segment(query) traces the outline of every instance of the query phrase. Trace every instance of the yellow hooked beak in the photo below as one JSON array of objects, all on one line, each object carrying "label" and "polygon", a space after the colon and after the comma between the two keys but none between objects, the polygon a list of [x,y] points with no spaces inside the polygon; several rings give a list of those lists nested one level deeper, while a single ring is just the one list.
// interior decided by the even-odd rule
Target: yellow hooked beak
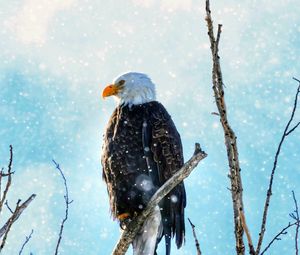
[{"label": "yellow hooked beak", "polygon": [[117,85],[113,84],[109,85],[106,87],[105,88],[103,91],[102,96],[103,98],[118,94],[119,90],[119,87]]}]

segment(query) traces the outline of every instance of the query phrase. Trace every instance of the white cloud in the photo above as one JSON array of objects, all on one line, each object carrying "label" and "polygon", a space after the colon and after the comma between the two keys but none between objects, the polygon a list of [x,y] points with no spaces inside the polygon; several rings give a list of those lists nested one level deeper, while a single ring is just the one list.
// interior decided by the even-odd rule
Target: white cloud
[{"label": "white cloud", "polygon": [[16,15],[8,20],[7,25],[14,31],[17,38],[22,42],[28,44],[30,43],[41,44],[45,43],[47,39],[47,32],[49,24],[56,13],[62,10],[70,8],[74,2],[74,0],[54,0],[50,1],[46,0],[26,0],[22,7]]},{"label": "white cloud", "polygon": [[172,11],[179,10],[184,10],[186,11],[191,9],[192,4],[192,0],[184,0],[186,1],[178,0],[165,0],[161,1],[161,8],[164,10]]},{"label": "white cloud", "polygon": [[190,10],[192,5],[192,0],[184,0],[186,1],[178,0],[163,0],[159,1],[151,0],[132,0],[135,4],[143,7],[147,8],[151,7],[156,4],[159,3],[161,9],[165,11],[188,10]]}]

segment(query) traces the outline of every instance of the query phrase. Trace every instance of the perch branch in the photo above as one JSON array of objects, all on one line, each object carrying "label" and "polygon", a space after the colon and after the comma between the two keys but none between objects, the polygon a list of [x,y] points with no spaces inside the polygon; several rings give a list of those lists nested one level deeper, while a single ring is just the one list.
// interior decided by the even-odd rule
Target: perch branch
[{"label": "perch branch", "polygon": [[20,252],[19,250],[19,255],[21,255],[23,251],[24,248],[31,238],[34,231],[33,230],[32,228],[30,235],[29,233],[29,236],[26,236],[26,238],[24,242],[21,247]]},{"label": "perch branch", "polygon": [[64,227],[64,225],[68,218],[69,209],[69,205],[74,201],[72,199],[70,202],[69,197],[69,195],[67,183],[66,179],[63,172],[60,167],[58,163],[54,160],[52,160],[55,165],[56,168],[59,172],[63,180],[65,189],[65,193],[64,197],[65,201],[65,215],[62,221],[60,226],[60,230],[57,243],[56,245],[55,254],[56,255],[58,254],[58,250],[60,245],[63,233]]},{"label": "perch branch", "polygon": [[160,187],[152,197],[144,211],[140,214],[128,224],[126,228],[123,232],[119,240],[112,253],[112,255],[124,255],[126,252],[130,244],[140,229],[145,220],[152,211],[155,206],[159,203],[161,199],[165,196],[177,185],[181,182],[193,171],[200,161],[208,155],[202,151],[199,144],[195,144],[195,150],[194,154],[189,161],[185,163],[181,169],[177,172],[167,181]]},{"label": "perch branch", "polygon": [[194,240],[195,238],[195,242],[197,253],[197,255],[201,255],[201,251],[200,246],[198,239],[196,235],[195,229],[195,225],[193,224],[189,218],[188,219],[188,220],[192,228],[193,234]]},{"label": "perch branch", "polygon": [[264,208],[261,226],[258,242],[256,250],[256,254],[260,253],[261,246],[263,241],[264,235],[266,228],[266,224],[268,212],[270,201],[270,199],[272,195],[272,189],[274,177],[274,175],[276,171],[278,159],[279,156],[281,151],[281,148],[284,142],[286,137],[290,135],[299,125],[299,123],[292,128],[290,128],[290,125],[294,118],[295,113],[297,108],[299,94],[300,92],[300,81],[295,78],[294,78],[299,84],[296,93],[294,101],[294,105],[291,114],[290,118],[288,121],[283,133],[276,152],[270,177],[268,189],[266,194],[266,198]]},{"label": "perch branch", "polygon": [[[229,164],[229,175],[231,182],[231,189],[234,217],[234,230],[236,242],[236,251],[238,255],[243,255],[245,252],[245,248],[243,238],[244,228],[246,225],[246,220],[244,214],[242,182],[240,172],[241,170],[239,164],[237,143],[235,134],[228,122],[227,113],[224,95],[224,88],[220,62],[220,58],[218,54],[219,49],[218,49],[222,28],[221,24],[218,25],[217,37],[215,39],[212,17],[211,19],[210,1],[206,0],[206,19],[208,30],[208,35],[210,40],[212,57],[213,62],[212,77],[214,95],[221,123],[224,131],[225,143],[227,151],[227,156]],[[250,232],[247,227],[249,248],[250,250],[250,254],[254,254],[253,246],[249,240],[251,240]]]}]

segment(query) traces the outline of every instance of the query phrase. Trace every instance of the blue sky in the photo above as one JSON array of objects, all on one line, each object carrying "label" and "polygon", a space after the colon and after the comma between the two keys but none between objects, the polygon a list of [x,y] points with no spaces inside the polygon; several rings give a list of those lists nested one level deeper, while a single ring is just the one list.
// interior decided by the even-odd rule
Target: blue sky
[{"label": "blue sky", "polygon": [[[0,161],[3,166],[7,164],[10,144],[14,145],[14,178],[9,200],[12,206],[18,198],[25,199],[34,192],[38,196],[13,227],[3,254],[17,254],[26,236],[34,229],[33,237],[24,252],[42,255],[53,254],[61,220],[64,213],[63,184],[51,160],[59,162],[68,180],[70,196],[73,200],[61,247],[61,254],[109,254],[120,234],[117,223],[110,218],[105,184],[101,180],[100,156],[103,130],[116,104],[113,99],[102,101],[101,90],[119,74],[129,70],[147,73],[157,85],[157,97],[166,107],[172,116],[181,135],[186,159],[192,154],[194,142],[199,141],[208,156],[186,181],[188,201],[186,213],[197,227],[197,232],[204,254],[234,254],[234,244],[231,197],[227,189],[230,185],[227,176],[228,170],[222,130],[217,116],[210,114],[216,110],[211,86],[211,60],[205,20],[204,1],[156,0],[103,1],[55,0],[0,0],[1,31],[0,36],[1,55],[0,72]],[[220,49],[229,119],[237,135],[244,187],[244,200],[247,219],[255,244],[257,239],[265,194],[276,148],[290,113],[297,84],[291,78],[300,76],[300,65],[298,59],[300,52],[300,5],[296,0],[229,1],[211,1],[215,24],[223,23]],[[298,129],[285,143],[278,165],[266,234],[265,243],[290,221],[288,214],[293,210],[292,189],[300,200],[299,182],[300,178],[300,137]],[[271,254],[292,254],[294,245],[294,230],[274,245]],[[191,229],[187,226],[186,246],[172,254],[196,254]],[[299,109],[294,119],[300,121]]]}]

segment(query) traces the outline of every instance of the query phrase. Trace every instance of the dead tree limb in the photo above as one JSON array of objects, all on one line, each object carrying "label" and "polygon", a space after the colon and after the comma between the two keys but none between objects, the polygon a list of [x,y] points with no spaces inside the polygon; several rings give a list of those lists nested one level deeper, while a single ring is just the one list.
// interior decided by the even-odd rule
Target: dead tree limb
[{"label": "dead tree limb", "polygon": [[57,164],[55,160],[52,160],[56,167],[56,168],[59,172],[63,180],[65,189],[64,200],[65,198],[65,215],[62,221],[60,226],[60,230],[57,243],[56,244],[55,255],[59,254],[58,253],[58,250],[60,245],[63,233],[64,227],[65,222],[68,220],[69,206],[73,201],[72,199],[70,202],[69,197],[69,193],[66,179],[63,172],[60,167],[58,163]]},{"label": "dead tree limb", "polygon": [[299,94],[300,92],[300,82],[298,79],[294,78],[293,79],[297,81],[299,85],[298,86],[295,97],[293,107],[290,118],[288,121],[283,133],[276,152],[270,177],[268,191],[267,189],[266,197],[263,214],[259,237],[256,250],[256,254],[258,255],[260,252],[266,228],[266,224],[270,202],[270,201],[272,194],[272,190],[274,177],[277,167],[278,158],[280,154],[282,146],[285,140],[300,124],[300,122],[299,122],[291,128],[290,126],[294,118],[295,113],[297,108]]},{"label": "dead tree limb", "polygon": [[[206,0],[206,19],[208,30],[208,34],[210,41],[213,64],[212,73],[212,79],[214,95],[221,123],[224,131],[225,143],[227,151],[227,156],[229,164],[229,175],[231,182],[231,190],[233,207],[234,217],[234,230],[236,242],[236,251],[238,255],[243,255],[245,252],[243,237],[244,232],[243,225],[246,225],[246,220],[244,216],[243,193],[242,182],[240,172],[241,171],[239,163],[237,143],[235,134],[228,122],[227,112],[224,95],[222,72],[221,71],[220,58],[218,54],[219,49],[218,49],[220,38],[222,25],[220,23],[218,26],[217,36],[214,35],[213,22],[211,16],[210,4],[209,0]],[[251,242],[248,242],[249,246],[250,254],[254,254],[253,244],[251,248]],[[250,233],[248,230],[248,234],[251,241]],[[242,215],[244,223],[242,222],[241,215]]]},{"label": "dead tree limb", "polygon": [[128,224],[126,228],[122,233],[120,238],[111,255],[124,255],[132,242],[134,238],[142,226],[145,220],[162,198],[168,194],[172,189],[186,178],[196,167],[201,160],[203,159],[208,155],[203,151],[202,151],[199,144],[195,144],[195,150],[194,154],[189,161],[185,163],[183,167],[177,172],[166,182],[160,187],[152,197],[144,211],[140,214]]},{"label": "dead tree limb", "polygon": [[2,172],[4,171],[1,171],[1,177],[0,181],[2,181],[2,177],[4,176],[8,176],[8,177],[5,188],[3,192],[2,199],[1,197],[0,204],[0,213],[1,213],[3,206],[5,200],[11,184],[12,178],[12,174],[11,169],[12,171],[13,154],[13,148],[11,144],[10,146],[10,157],[8,167],[8,171],[7,175]]},{"label": "dead tree limb", "polygon": [[195,229],[195,225],[193,224],[189,218],[188,219],[188,220],[192,228],[193,235],[195,242],[196,249],[197,251],[197,255],[201,255],[202,254],[201,252],[200,245],[198,239],[196,235]]},{"label": "dead tree limb", "polygon": [[37,196],[34,194],[32,194],[25,202],[20,205],[21,201],[22,200],[18,200],[16,207],[11,216],[0,230],[0,239],[3,236],[2,242],[0,246],[0,253],[3,248],[4,247],[7,236],[13,224],[20,216],[23,212],[34,199]]}]

